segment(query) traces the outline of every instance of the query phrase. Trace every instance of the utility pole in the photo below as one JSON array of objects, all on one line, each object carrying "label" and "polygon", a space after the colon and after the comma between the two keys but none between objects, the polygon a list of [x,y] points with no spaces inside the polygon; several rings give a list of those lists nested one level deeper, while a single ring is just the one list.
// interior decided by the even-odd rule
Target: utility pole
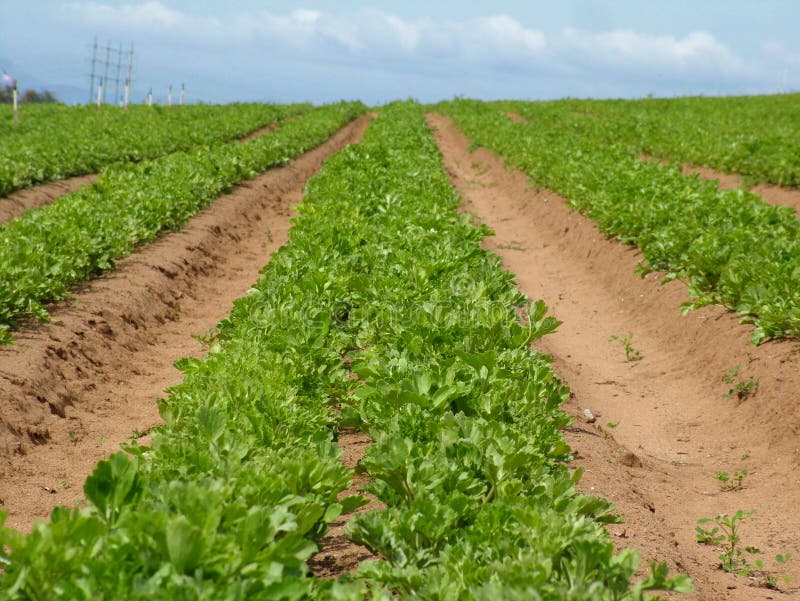
[{"label": "utility pole", "polygon": [[122,63],[122,42],[119,43],[119,48],[117,52],[117,63],[116,68],[115,87],[115,91],[114,104],[118,106],[120,99],[119,92],[120,78]]},{"label": "utility pole", "polygon": [[94,84],[95,78],[95,73],[97,57],[97,52],[98,46],[97,39],[95,36],[93,44],[92,59],[92,64],[90,77],[89,96],[89,102],[91,103],[95,90]]},{"label": "utility pole", "polygon": [[128,93],[130,93],[132,86],[133,71],[134,57],[134,47],[133,42],[131,42],[130,49],[129,59],[128,64],[128,70],[127,79]]},{"label": "utility pole", "polygon": [[19,117],[18,94],[18,90],[17,81],[18,80],[14,79],[13,84],[12,96],[13,110],[13,120],[14,122],[18,121]]},{"label": "utility pole", "polygon": [[103,102],[105,102],[105,96],[107,87],[109,66],[111,61],[111,41],[109,41],[106,50],[106,60],[104,65],[103,90]]}]

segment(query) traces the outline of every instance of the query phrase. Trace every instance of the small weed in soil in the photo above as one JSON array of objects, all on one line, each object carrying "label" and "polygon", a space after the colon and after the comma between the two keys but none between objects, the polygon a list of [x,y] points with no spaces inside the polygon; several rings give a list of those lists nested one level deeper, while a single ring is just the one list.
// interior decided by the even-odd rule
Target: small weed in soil
[{"label": "small weed in soil", "polygon": [[623,346],[626,354],[626,358],[629,362],[641,360],[642,356],[641,352],[633,347],[631,342],[633,337],[633,333],[629,333],[626,337],[621,337],[613,334],[609,339],[609,343],[616,341],[619,341]]},{"label": "small weed in soil", "polygon": [[745,468],[741,470],[737,470],[732,476],[726,471],[719,471],[715,472],[714,476],[720,483],[720,490],[724,492],[727,491],[738,491],[743,489],[743,481],[748,472]]},{"label": "small weed in soil", "polygon": [[[791,582],[791,578],[785,576],[781,577],[764,569],[764,560],[757,558],[751,562],[749,557],[762,554],[761,550],[753,546],[743,545],[739,530],[742,522],[754,514],[755,510],[748,511],[738,510],[734,515],[720,514],[713,518],[703,518],[697,521],[696,532],[696,539],[698,543],[718,546],[723,550],[719,557],[720,563],[719,567],[725,571],[753,578],[758,586],[779,590],[779,580],[787,584]],[[777,554],[774,559],[778,565],[786,565],[793,555],[789,552],[782,554]],[[714,524],[710,528],[706,528],[705,524]]]},{"label": "small weed in soil", "polygon": [[[742,522],[754,514],[755,510],[748,511],[738,510],[732,517],[722,513],[714,518],[703,518],[698,520],[696,530],[698,543],[720,546],[723,550],[719,557],[722,569],[729,572],[748,573],[753,566],[747,560],[745,553],[752,554],[761,553],[757,548],[749,546],[742,547],[739,529]],[[711,523],[715,524],[709,530],[702,526]]]},{"label": "small weed in soil", "polygon": [[758,390],[759,384],[751,375],[747,381],[739,376],[740,365],[736,365],[735,367],[728,370],[724,382],[730,386],[728,391],[722,395],[724,399],[735,396],[741,401],[745,400],[750,397],[755,395]]}]

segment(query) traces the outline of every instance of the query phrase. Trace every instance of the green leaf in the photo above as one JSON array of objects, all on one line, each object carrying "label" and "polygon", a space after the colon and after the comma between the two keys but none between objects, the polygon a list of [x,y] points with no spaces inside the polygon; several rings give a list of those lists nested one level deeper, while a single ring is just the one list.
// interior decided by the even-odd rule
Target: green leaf
[{"label": "green leaf", "polygon": [[201,529],[191,524],[185,516],[179,515],[169,520],[166,529],[166,538],[167,548],[170,560],[179,573],[189,573],[199,566],[204,550],[204,539]]}]

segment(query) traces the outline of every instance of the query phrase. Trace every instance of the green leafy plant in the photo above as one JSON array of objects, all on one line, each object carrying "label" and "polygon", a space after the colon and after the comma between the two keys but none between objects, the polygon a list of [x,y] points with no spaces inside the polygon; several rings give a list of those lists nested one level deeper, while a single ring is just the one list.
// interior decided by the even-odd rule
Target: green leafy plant
[{"label": "green leafy plant", "polygon": [[152,428],[139,429],[137,426],[131,433],[129,437],[130,440],[135,441],[149,434],[151,429]]},{"label": "green leafy plant", "polygon": [[[697,541],[703,544],[707,544],[722,547],[722,552],[719,557],[722,569],[726,571],[747,574],[755,568],[754,564],[749,563],[748,556],[761,553],[760,549],[750,546],[743,546],[740,533],[741,522],[755,514],[755,510],[748,511],[738,510],[734,515],[720,514],[713,518],[702,518],[697,521],[696,532]],[[705,528],[705,524],[714,524],[710,529]]]},{"label": "green leafy plant", "polygon": [[720,483],[720,491],[737,491],[743,489],[743,481],[749,471],[745,469],[735,471],[732,477],[727,471],[719,471],[715,472],[714,476]]},{"label": "green leafy plant", "polygon": [[[792,553],[787,552],[782,554],[777,554],[774,559],[777,564],[784,567],[792,558]],[[774,576],[768,576],[766,584],[771,588],[778,588],[779,578]],[[779,580],[782,580],[784,584],[789,584],[792,582],[792,578],[788,576],[784,576]]]},{"label": "green leafy plant", "polygon": [[724,379],[725,383],[731,386],[727,392],[722,395],[725,399],[735,396],[741,401],[755,395],[758,390],[759,384],[751,375],[747,381],[737,377],[741,366],[737,365],[733,368],[729,369]]},{"label": "green leafy plant", "polygon": [[58,482],[57,488],[62,490],[71,488],[72,484],[68,473],[64,472]]},{"label": "green leafy plant", "polygon": [[192,338],[196,339],[200,343],[204,350],[208,350],[212,348],[216,342],[219,331],[217,327],[214,327],[209,329],[205,332],[201,334],[192,334]]},{"label": "green leafy plant", "polygon": [[641,360],[642,356],[641,352],[632,346],[633,333],[629,333],[626,337],[620,337],[616,335],[612,335],[609,339],[609,342],[619,341],[625,351],[627,361],[631,362]]},{"label": "green leafy plant", "polygon": [[[750,575],[755,575],[759,576],[759,584],[764,587],[776,590],[780,590],[780,584],[791,584],[792,578],[788,576],[781,576],[763,569],[765,568],[763,560],[759,559],[754,562],[752,571]],[[777,554],[774,558],[775,563],[781,567],[787,565],[793,554],[788,552],[783,554]]]}]

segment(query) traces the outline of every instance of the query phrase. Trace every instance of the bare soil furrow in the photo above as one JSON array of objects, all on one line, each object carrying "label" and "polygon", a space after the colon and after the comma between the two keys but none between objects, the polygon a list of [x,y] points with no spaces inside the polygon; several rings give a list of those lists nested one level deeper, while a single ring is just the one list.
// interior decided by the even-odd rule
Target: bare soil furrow
[{"label": "bare soil furrow", "polygon": [[[237,141],[241,143],[244,143],[276,130],[280,124],[274,123],[258,129],[243,137]],[[287,120],[288,121],[294,120],[297,117],[294,117]]]},{"label": "bare soil furrow", "polygon": [[205,333],[229,313],[233,300],[246,294],[273,251],[287,240],[293,205],[301,201],[304,183],[319,169],[327,156],[360,139],[371,117],[361,117],[314,150],[303,155],[287,167],[272,170],[234,189],[193,218],[182,231],[166,234],[118,263],[116,270],[84,284],[70,299],[51,307],[51,324],[31,324],[15,335],[16,344],[0,349],[0,452],[0,495],[12,526],[28,530],[35,518],[46,517],[55,505],[70,505],[82,498],[81,484],[95,464],[128,439],[145,436],[149,428],[159,422],[155,399],[182,377],[172,364],[183,356],[202,356],[204,348],[192,335]]},{"label": "bare soil furrow", "polygon": [[[796,392],[800,387],[800,352],[796,341],[771,342],[756,348],[749,343],[750,326],[740,325],[736,317],[721,307],[705,307],[682,318],[679,305],[689,297],[683,282],[661,283],[659,273],[637,279],[633,270],[642,257],[638,250],[606,238],[591,221],[568,207],[565,199],[531,184],[528,178],[485,149],[469,152],[470,143],[446,117],[429,115],[449,173],[465,201],[465,209],[496,232],[486,243],[516,276],[520,289],[533,299],[543,298],[556,316],[564,321],[558,332],[537,343],[537,348],[553,357],[554,368],[575,394],[566,409],[575,416],[576,425],[564,433],[586,470],[582,488],[615,501],[626,523],[608,528],[620,545],[638,549],[646,560],[663,560],[694,578],[696,593],[679,598],[748,600],[782,598],[778,592],[757,586],[759,580],[733,575],[718,569],[719,550],[696,543],[696,519],[753,508],[758,512],[742,525],[742,543],[761,548],[766,566],[774,568],[774,554],[800,550],[800,482],[794,476],[800,463],[800,410]],[[731,387],[723,379],[738,364],[740,381],[753,377],[759,384],[757,393],[750,398],[722,397]],[[748,469],[742,491],[722,492],[714,472]],[[631,347],[641,353],[641,359],[628,362],[623,344],[610,336],[626,337],[632,332]],[[800,567],[790,564],[777,572],[795,577],[791,594],[796,594]],[[594,420],[583,414],[589,408]]]},{"label": "bare soil furrow", "polygon": [[[344,527],[355,514],[374,509],[380,509],[385,506],[374,496],[364,491],[363,487],[371,481],[368,475],[357,474],[349,488],[341,493],[340,498],[358,494],[368,498],[369,502],[352,513],[343,515],[330,525],[328,530],[319,542],[319,551],[309,562],[310,569],[316,576],[324,578],[333,578],[347,572],[355,571],[361,561],[380,558],[365,547],[351,541],[345,536]],[[368,435],[356,429],[343,429],[339,434],[337,443],[342,452],[341,461],[348,468],[355,469],[367,449],[373,443]]]}]

